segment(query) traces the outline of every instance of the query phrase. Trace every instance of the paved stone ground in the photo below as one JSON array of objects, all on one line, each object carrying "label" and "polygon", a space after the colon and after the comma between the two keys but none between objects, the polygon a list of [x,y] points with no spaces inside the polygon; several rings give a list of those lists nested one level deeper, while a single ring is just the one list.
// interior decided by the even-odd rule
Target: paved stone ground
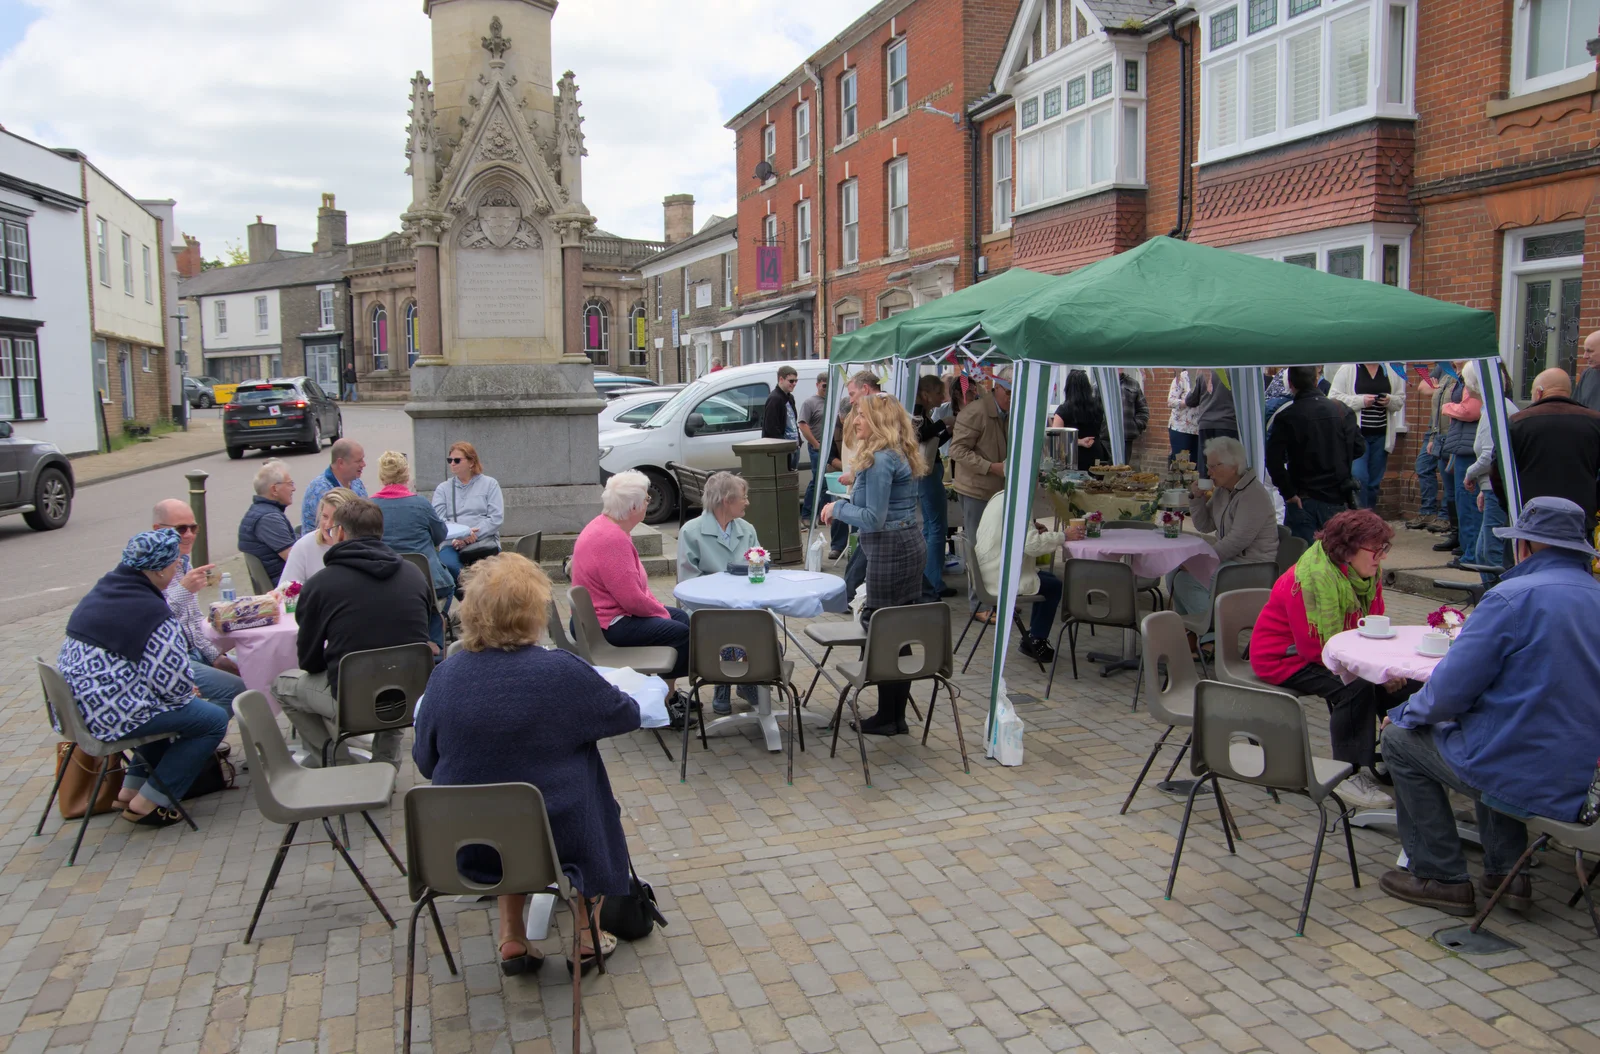
[{"label": "paved stone ground", "polygon": [[[1132,675],[1059,680],[1045,703],[1042,677],[1016,663],[1014,689],[1029,730],[1025,766],[1004,769],[975,755],[971,775],[961,772],[947,708],[926,749],[910,737],[870,742],[874,787],[864,788],[853,742],[832,761],[814,738],[786,787],[782,759],[740,735],[693,754],[686,786],[649,736],[631,735],[604,748],[640,872],[658,890],[672,927],[617,952],[609,975],[586,983],[584,1049],[605,1052],[1046,1051],[1194,1052],[1600,1050],[1600,946],[1580,913],[1565,908],[1571,873],[1553,853],[1537,873],[1532,918],[1498,915],[1492,926],[1524,947],[1485,959],[1450,955],[1428,940],[1446,917],[1389,900],[1376,888],[1398,845],[1391,831],[1357,831],[1362,887],[1353,890],[1342,847],[1331,839],[1305,939],[1292,936],[1316,815],[1306,803],[1236,789],[1230,799],[1245,834],[1236,857],[1226,853],[1211,809],[1200,808],[1172,902],[1161,896],[1182,804],[1146,789],[1125,818],[1116,811],[1156,732],[1143,712],[1129,713]],[[78,867],[64,867],[72,831],[53,818],[44,837],[32,837],[53,750],[30,657],[55,654],[65,611],[0,628],[0,1051],[390,1051],[398,1048],[405,931],[390,932],[325,845],[293,850],[253,945],[240,940],[282,829],[262,820],[247,789],[196,801],[199,830],[137,831],[113,816],[94,819]],[[419,1052],[567,1051],[572,1007],[566,970],[553,960],[535,978],[501,979],[486,907],[448,903],[441,909],[465,974],[452,978],[432,940],[419,986]],[[373,839],[357,834],[357,857],[393,912],[405,917],[406,888]],[[969,745],[979,742],[988,663],[981,657],[960,681]],[[1425,605],[1397,597],[1398,614],[1417,620]],[[378,817],[400,844],[399,807]],[[1311,715],[1325,748],[1326,715]]]}]

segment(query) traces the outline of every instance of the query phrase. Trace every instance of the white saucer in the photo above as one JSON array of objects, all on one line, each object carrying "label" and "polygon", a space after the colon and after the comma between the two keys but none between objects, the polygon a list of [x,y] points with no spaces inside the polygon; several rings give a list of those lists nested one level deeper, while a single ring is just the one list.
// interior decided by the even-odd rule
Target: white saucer
[{"label": "white saucer", "polygon": [[1386,634],[1372,633],[1362,629],[1357,629],[1358,634],[1363,637],[1369,639],[1381,640],[1394,639],[1398,634],[1397,629],[1391,627],[1390,631]]},{"label": "white saucer", "polygon": [[1424,657],[1441,659],[1448,654],[1448,647],[1445,651],[1437,653],[1425,650],[1419,646],[1415,650],[1417,654]]}]

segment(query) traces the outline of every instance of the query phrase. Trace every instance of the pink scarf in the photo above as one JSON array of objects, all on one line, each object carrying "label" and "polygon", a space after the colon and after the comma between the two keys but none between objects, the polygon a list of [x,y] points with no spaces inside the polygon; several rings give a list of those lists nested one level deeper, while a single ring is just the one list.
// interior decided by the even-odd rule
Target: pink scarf
[{"label": "pink scarf", "polygon": [[415,492],[405,484],[390,484],[382,488],[371,496],[375,499],[386,499],[401,498],[409,496],[414,496]]}]

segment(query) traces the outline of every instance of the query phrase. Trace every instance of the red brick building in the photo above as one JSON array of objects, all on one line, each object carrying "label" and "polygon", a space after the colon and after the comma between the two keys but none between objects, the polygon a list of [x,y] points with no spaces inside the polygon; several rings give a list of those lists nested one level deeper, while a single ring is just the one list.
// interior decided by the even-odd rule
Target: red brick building
[{"label": "red brick building", "polygon": [[[1018,7],[1017,0],[883,0],[727,123],[737,136],[739,316],[744,362],[825,355],[831,335],[871,323],[970,284],[978,273],[975,224],[974,137],[961,117],[970,102],[987,93]],[[764,282],[759,272],[762,257],[777,253],[778,263]]]}]

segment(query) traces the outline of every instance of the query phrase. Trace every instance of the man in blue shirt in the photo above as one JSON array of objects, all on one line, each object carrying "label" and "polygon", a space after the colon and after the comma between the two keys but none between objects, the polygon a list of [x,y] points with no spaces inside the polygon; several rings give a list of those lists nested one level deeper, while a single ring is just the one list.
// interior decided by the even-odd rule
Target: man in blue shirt
[{"label": "man in blue shirt", "polygon": [[[1600,643],[1593,630],[1600,622],[1600,585],[1590,572],[1590,560],[1599,554],[1586,542],[1584,510],[1567,499],[1542,495],[1526,503],[1516,526],[1493,530],[1499,538],[1515,540],[1517,563],[1483,599],[1423,688],[1389,714],[1382,735],[1383,756],[1394,782],[1399,830],[1411,870],[1386,872],[1380,887],[1392,897],[1460,916],[1475,915],[1475,897],[1447,795],[1451,788],[1474,799],[1484,855],[1484,875],[1479,888],[1491,896],[1527,846],[1522,818],[1532,814],[1575,823],[1600,754]],[[1524,870],[1502,900],[1524,912],[1531,904],[1531,884]]]},{"label": "man in blue shirt", "polygon": [[331,465],[307,486],[302,499],[300,534],[306,534],[316,529],[318,510],[322,497],[330,490],[337,488],[348,488],[361,498],[369,496],[360,477],[365,468],[364,450],[360,444],[350,438],[341,438],[332,445],[330,452]]}]

